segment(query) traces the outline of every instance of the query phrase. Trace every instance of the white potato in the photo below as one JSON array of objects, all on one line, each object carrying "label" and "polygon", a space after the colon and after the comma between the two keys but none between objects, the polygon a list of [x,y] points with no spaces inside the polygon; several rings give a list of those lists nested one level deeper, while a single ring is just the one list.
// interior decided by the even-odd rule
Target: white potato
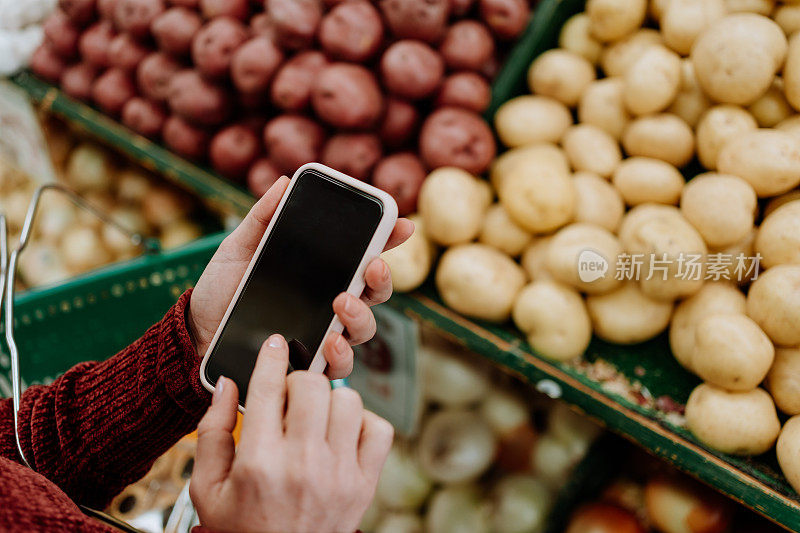
[{"label": "white potato", "polygon": [[797,31],[800,27],[800,5],[795,4],[793,5],[782,5],[777,8],[772,15],[773,20],[782,28],[785,34],[789,37]]},{"label": "white potato", "polygon": [[666,329],[669,324],[673,306],[672,302],[659,301],[651,299],[644,295],[635,282],[626,282],[619,288],[612,292],[600,295],[587,295],[586,303],[592,322],[595,334],[607,341],[618,344],[632,344],[639,343],[654,337]]},{"label": "white potato", "polygon": [[526,334],[530,345],[538,352],[547,358],[563,361],[582,356],[589,344],[592,332],[591,323],[583,299],[574,289],[550,280],[530,282],[519,294],[513,308],[513,319],[518,328]]},{"label": "white potato", "polygon": [[548,279],[552,279],[552,275],[547,268],[546,263],[547,251],[553,235],[537,237],[523,252],[520,261],[522,267],[532,281],[536,281]]},{"label": "white potato", "polygon": [[710,279],[714,281],[729,280],[741,286],[750,283],[758,271],[758,260],[755,256],[754,244],[758,228],[753,227],[743,239],[729,246],[709,248],[707,259],[708,265],[715,256],[717,264],[714,268],[719,272],[719,276],[715,275]]},{"label": "white potato", "polygon": [[662,160],[635,156],[624,160],[616,169],[612,178],[612,182],[619,192],[627,205],[633,206],[650,202],[666,204],[677,204],[680,198],[681,192],[685,183],[683,176],[674,166]]},{"label": "white potato", "polygon": [[754,117],[741,107],[726,104],[712,107],[702,116],[698,124],[696,133],[698,158],[703,166],[710,170],[716,169],[717,159],[722,147],[730,140],[734,139],[746,132],[757,130],[758,125]]},{"label": "white potato", "polygon": [[623,100],[628,110],[635,115],[643,115],[662,111],[672,103],[677,95],[681,84],[681,59],[676,53],[661,45],[650,45],[642,53],[627,69],[624,74]]},{"label": "white potato", "polygon": [[442,167],[431,172],[425,180],[420,190],[418,202],[418,211],[424,224],[425,233],[434,242],[446,246],[471,241],[477,236],[482,226],[484,215],[489,203],[481,180],[461,169],[453,167]]},{"label": "white potato", "polygon": [[785,423],[777,442],[776,451],[779,465],[784,475],[789,483],[796,491],[800,492],[800,416],[794,416]]},{"label": "white potato", "polygon": [[559,38],[559,47],[582,56],[587,59],[590,63],[595,64],[599,61],[600,55],[602,51],[602,44],[591,35],[589,16],[583,12],[572,16],[565,23],[562,27]]},{"label": "white potato", "polygon": [[603,49],[600,60],[600,64],[603,71],[607,77],[622,77],[630,66],[634,63],[649,46],[659,44],[664,44],[660,33],[652,28],[643,28],[630,35],[609,45]]},{"label": "white potato", "polygon": [[800,136],[800,115],[795,114],[785,119],[776,125],[775,128],[779,130],[784,131],[791,134],[796,136]]},{"label": "white potato", "polygon": [[554,98],[569,107],[574,107],[578,102],[584,90],[596,77],[594,65],[581,55],[562,49],[552,49],[543,53],[534,60],[529,68],[527,77],[530,90],[533,94]]},{"label": "white potato", "polygon": [[697,325],[703,317],[727,313],[732,314],[744,314],[746,309],[746,297],[733,283],[723,282],[706,282],[697,293],[679,303],[675,309],[670,325],[669,338],[671,351],[678,362],[687,369],[693,371],[693,356],[695,345],[695,333]]},{"label": "white potato", "polygon": [[633,32],[641,26],[644,20],[647,8],[647,0],[587,0],[585,9],[590,21],[590,32],[599,40],[605,42],[618,40]]},{"label": "white potato", "polygon": [[796,110],[800,110],[800,39],[797,35],[793,35],[789,41],[788,50],[783,71],[784,89],[786,98],[791,106]]},{"label": "white potato", "polygon": [[730,391],[747,391],[756,388],[765,378],[774,360],[775,350],[771,341],[756,323],[745,315],[735,314],[708,315],[698,323],[695,330],[695,348],[691,359],[693,368],[699,377],[712,384]]},{"label": "white potato", "polygon": [[641,262],[640,286],[643,293],[649,297],[660,300],[672,300],[688,296],[700,290],[703,284],[702,268],[696,273],[687,267],[694,256],[700,264],[707,251],[706,245],[697,230],[687,221],[676,207],[657,204],[642,204],[630,210],[623,219],[619,231],[619,237],[624,249],[632,255],[637,254]]},{"label": "white potato", "polygon": [[785,346],[795,346],[800,345],[800,292],[800,265],[779,265],[764,271],[752,284],[747,296],[747,314],[763,329],[776,345]]},{"label": "white potato", "polygon": [[786,204],[800,199],[800,189],[796,189],[772,198],[771,198],[763,210],[762,214],[762,218],[766,219],[768,216],[778,208]]},{"label": "white potato", "polygon": [[399,292],[405,292],[413,290],[420,286],[427,277],[435,257],[436,249],[427,237],[424,227],[424,222],[420,215],[412,215],[409,219],[415,223],[415,231],[408,240],[396,247],[381,254],[381,258],[386,262],[391,272],[393,289]]},{"label": "white potato", "polygon": [[620,280],[615,279],[615,273],[613,268],[623,251],[619,240],[609,231],[601,227],[583,223],[574,223],[562,228],[554,234],[547,248],[546,265],[553,278],[580,291],[592,294],[601,294],[616,289],[620,284]]},{"label": "white potato", "polygon": [[762,255],[761,263],[766,269],[781,264],[800,263],[800,200],[794,200],[779,207],[769,214],[763,221],[759,229],[755,243],[755,250]]},{"label": "white potato", "polygon": [[572,117],[567,107],[557,100],[545,96],[523,95],[512,99],[500,106],[495,116],[495,128],[501,141],[508,147],[515,147],[542,142],[556,142],[562,137],[564,132],[572,123]]},{"label": "white potato", "polygon": [[686,420],[689,430],[703,443],[719,452],[737,455],[758,455],[771,449],[780,432],[780,425],[772,398],[762,389],[758,388],[745,392],[729,392],[710,384],[704,383],[694,389],[686,404]]},{"label": "white potato", "polygon": [[648,10],[648,16],[654,21],[659,22],[668,5],[671,0],[650,0]]},{"label": "white potato", "polygon": [[575,196],[574,186],[569,175],[555,167],[518,165],[513,167],[503,180],[498,193],[500,202],[514,221],[529,232],[536,233],[548,233],[562,226],[571,220],[574,212]]},{"label": "white potato", "polygon": [[693,65],[690,59],[684,58],[681,62],[681,82],[679,91],[673,102],[666,111],[676,115],[682,119],[693,128],[697,126],[703,114],[710,108],[712,104],[700,86],[695,74]]},{"label": "white potato", "polygon": [[533,238],[531,234],[512,220],[501,204],[493,204],[487,211],[481,231],[478,240],[503,252],[510,256],[515,257],[521,254]]},{"label": "white potato", "polygon": [[524,271],[508,256],[487,245],[471,243],[451,247],[442,255],[435,276],[436,286],[446,305],[467,316],[495,322],[502,322],[509,318],[514,301],[527,280]]},{"label": "white potato", "polygon": [[784,84],[782,78],[775,78],[766,92],[748,107],[748,110],[755,119],[760,127],[771,128],[793,115],[794,111],[789,104],[784,95]]},{"label": "white potato", "polygon": [[775,5],[775,0],[725,0],[727,10],[731,13],[745,13],[747,12],[767,16],[772,12]]},{"label": "white potato", "polygon": [[786,38],[780,27],[767,17],[751,13],[736,13],[718,20],[700,34],[693,46],[691,56],[700,85],[713,100],[723,103],[746,105],[755,101],[768,89],[775,75],[782,65],[786,56],[787,48]]},{"label": "white potato", "polygon": [[694,154],[694,135],[688,124],[675,115],[668,113],[662,113],[637,118],[629,123],[623,132],[622,145],[628,155],[650,157],[663,160],[680,169],[689,162]]},{"label": "white potato", "polygon": [[778,408],[783,412],[789,415],[795,415],[800,414],[800,348],[776,348],[775,353],[775,360],[767,376],[766,385]]},{"label": "white potato", "polygon": [[578,124],[567,129],[562,139],[561,143],[573,169],[592,172],[604,177],[610,176],[622,159],[621,151],[617,142],[613,137],[603,130],[590,124]]},{"label": "white potato", "polygon": [[617,189],[606,180],[595,174],[583,171],[573,174],[573,183],[575,190],[575,208],[574,221],[592,224],[602,227],[610,231],[615,232],[623,216],[625,208],[622,197]]},{"label": "white potato", "polygon": [[788,191],[800,184],[800,138],[783,131],[767,129],[758,129],[743,134],[731,140],[724,145],[718,155],[717,168],[720,173],[739,175],[752,185],[759,197],[774,196]]},{"label": "white potato", "polygon": [[665,43],[678,53],[685,56],[690,53],[692,46],[699,35],[704,30],[712,23],[726,15],[726,8],[723,0],[670,0],[660,19],[660,27]]},{"label": "white potato", "polygon": [[707,173],[697,176],[688,182],[682,191],[680,198],[680,208],[682,213],[699,232],[709,247],[723,247],[731,245],[747,237],[752,229],[757,208],[757,196],[751,185],[741,178],[729,174]]},{"label": "white potato", "polygon": [[578,108],[578,118],[581,123],[593,125],[605,131],[615,139],[620,139],[625,128],[631,119],[630,115],[624,105],[623,96],[624,81],[620,78],[606,78],[591,83],[585,90],[580,100]]},{"label": "white potato", "polygon": [[490,167],[490,181],[495,190],[499,190],[503,179],[509,172],[509,170],[518,164],[537,166],[552,166],[561,171],[568,173],[570,169],[569,162],[563,150],[554,144],[543,142],[510,149],[496,157]]}]

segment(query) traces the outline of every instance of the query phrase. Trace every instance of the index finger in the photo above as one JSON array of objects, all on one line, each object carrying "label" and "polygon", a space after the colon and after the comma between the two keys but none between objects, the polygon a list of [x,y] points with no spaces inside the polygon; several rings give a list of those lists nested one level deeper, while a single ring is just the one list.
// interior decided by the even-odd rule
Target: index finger
[{"label": "index finger", "polygon": [[415,227],[414,223],[410,220],[405,218],[399,218],[396,223],[384,249],[384,251],[389,250],[403,243],[413,234]]},{"label": "index finger", "polygon": [[286,378],[289,361],[288,345],[282,335],[274,334],[268,338],[262,346],[249,384],[246,402],[246,411],[242,424],[241,446],[246,449],[249,445],[259,447],[264,441],[278,438],[283,435],[283,421],[286,396]]}]

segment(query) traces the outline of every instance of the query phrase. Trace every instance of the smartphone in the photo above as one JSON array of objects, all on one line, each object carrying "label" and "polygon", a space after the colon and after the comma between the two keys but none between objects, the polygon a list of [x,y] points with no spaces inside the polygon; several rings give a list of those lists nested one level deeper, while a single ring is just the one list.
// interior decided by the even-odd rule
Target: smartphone
[{"label": "smartphone", "polygon": [[342,332],[343,326],[333,312],[332,303],[337,295],[345,291],[359,298],[365,286],[364,273],[369,262],[380,255],[396,223],[398,208],[393,198],[384,191],[318,163],[309,163],[299,168],[294,175],[271,220],[205,355],[200,368],[200,380],[209,391],[213,390],[220,375],[232,379],[238,387],[240,405],[244,405],[249,381],[261,346],[271,334],[282,334],[289,343],[291,368],[323,372],[326,364],[321,348],[330,331]]}]

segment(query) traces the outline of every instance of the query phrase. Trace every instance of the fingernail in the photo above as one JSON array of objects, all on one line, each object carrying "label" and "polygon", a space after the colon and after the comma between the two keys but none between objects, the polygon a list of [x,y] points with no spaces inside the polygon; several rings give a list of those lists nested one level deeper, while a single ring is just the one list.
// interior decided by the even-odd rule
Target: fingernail
[{"label": "fingernail", "polygon": [[346,295],[343,310],[344,314],[348,315],[350,317],[355,317],[356,311],[356,306],[354,302],[354,298],[350,295]]},{"label": "fingernail", "polygon": [[335,350],[340,354],[344,354],[346,351],[348,345],[343,336],[339,335],[335,343]]},{"label": "fingernail", "polygon": [[382,267],[382,277],[384,281],[388,280],[391,276],[391,272],[388,266],[385,262],[383,262]]},{"label": "fingernail", "polygon": [[283,338],[280,334],[274,334],[269,337],[267,342],[269,347],[276,348],[280,348],[284,346],[285,342]]},{"label": "fingernail", "polygon": [[225,382],[227,378],[220,377],[217,382],[213,394],[212,399],[212,403],[216,403],[222,396]]}]

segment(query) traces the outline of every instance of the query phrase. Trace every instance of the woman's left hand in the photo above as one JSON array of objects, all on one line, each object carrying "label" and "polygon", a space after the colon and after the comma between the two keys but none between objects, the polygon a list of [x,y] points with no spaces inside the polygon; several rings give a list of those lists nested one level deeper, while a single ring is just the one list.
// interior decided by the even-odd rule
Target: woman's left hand
[{"label": "woman's left hand", "polygon": [[[198,355],[203,357],[255,252],[289,182],[288,177],[282,177],[257,202],[240,225],[224,240],[205,269],[191,296],[187,321]],[[392,293],[391,275],[388,266],[379,257],[369,264],[365,274],[366,288],[360,299],[343,292],[333,301],[333,309],[345,327],[345,335],[332,332],[324,342],[323,353],[328,363],[327,374],[331,379],[346,377],[351,372],[353,365],[353,352],[351,346],[366,342],[375,334],[375,321],[370,306],[385,302]],[[400,218],[397,223],[385,249],[390,249],[404,242],[414,231],[413,223],[406,219]]]}]

